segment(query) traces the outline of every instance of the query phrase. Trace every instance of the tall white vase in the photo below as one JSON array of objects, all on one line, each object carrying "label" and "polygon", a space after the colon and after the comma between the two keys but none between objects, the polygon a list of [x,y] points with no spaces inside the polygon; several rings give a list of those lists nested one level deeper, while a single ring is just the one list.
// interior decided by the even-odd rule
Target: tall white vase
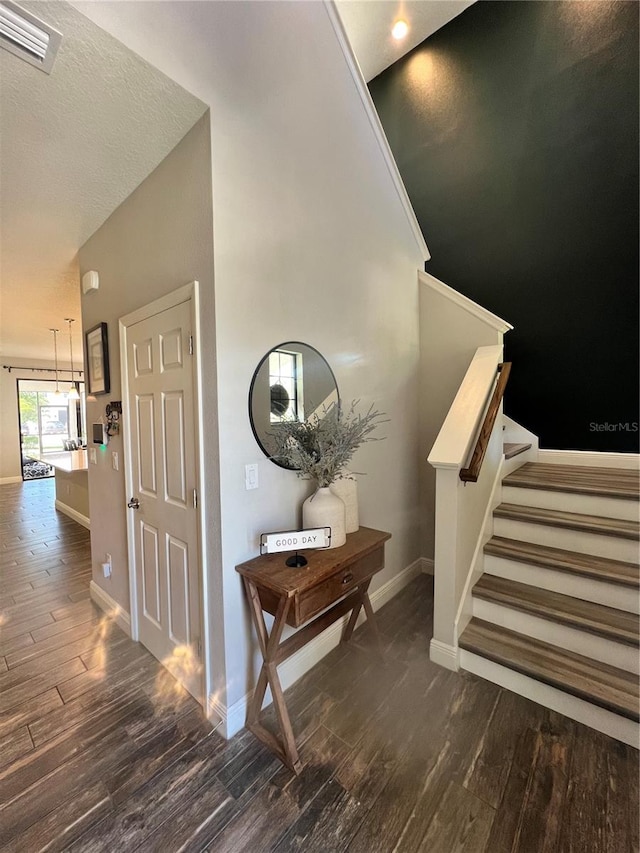
[{"label": "tall white vase", "polygon": [[303,503],[303,528],[331,527],[331,541],[330,548],[335,548],[344,545],[346,541],[346,512],[344,502],[327,487],[320,488]]},{"label": "tall white vase", "polygon": [[336,480],[331,484],[330,488],[333,493],[342,499],[345,505],[346,511],[346,534],[356,532],[359,528],[359,516],[358,505],[357,482],[351,475]]}]

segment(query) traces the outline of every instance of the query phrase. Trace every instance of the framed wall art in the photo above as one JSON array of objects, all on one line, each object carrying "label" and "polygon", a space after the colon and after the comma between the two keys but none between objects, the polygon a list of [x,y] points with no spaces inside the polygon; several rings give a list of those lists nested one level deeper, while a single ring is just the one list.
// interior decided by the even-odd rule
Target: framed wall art
[{"label": "framed wall art", "polygon": [[102,322],[87,332],[85,336],[86,342],[86,367],[87,389],[89,394],[94,395],[105,394],[110,391],[110,381],[108,347],[108,339],[107,322]]}]

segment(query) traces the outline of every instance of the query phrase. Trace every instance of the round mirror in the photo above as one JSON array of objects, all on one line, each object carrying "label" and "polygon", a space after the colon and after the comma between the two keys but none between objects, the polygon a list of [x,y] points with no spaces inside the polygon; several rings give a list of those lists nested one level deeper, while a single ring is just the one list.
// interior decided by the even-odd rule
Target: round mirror
[{"label": "round mirror", "polygon": [[[268,352],[259,363],[252,380],[249,395],[249,415],[254,436],[266,456],[271,458],[275,449],[273,436],[281,422],[295,420],[304,421],[315,413],[321,414],[324,409],[339,400],[336,379],[328,363],[316,349],[301,342],[284,342]],[[290,467],[277,462],[280,467]]]}]

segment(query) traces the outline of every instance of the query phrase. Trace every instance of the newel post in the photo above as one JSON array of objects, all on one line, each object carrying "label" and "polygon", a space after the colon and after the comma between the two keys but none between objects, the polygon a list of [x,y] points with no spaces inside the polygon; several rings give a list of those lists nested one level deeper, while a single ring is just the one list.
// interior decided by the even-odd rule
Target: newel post
[{"label": "newel post", "polygon": [[458,554],[459,492],[459,467],[444,467],[435,466],[436,470],[436,496],[434,570],[434,633],[430,646],[430,656],[433,661],[452,670],[459,669],[455,629],[455,622],[457,610],[456,589],[457,558]]}]

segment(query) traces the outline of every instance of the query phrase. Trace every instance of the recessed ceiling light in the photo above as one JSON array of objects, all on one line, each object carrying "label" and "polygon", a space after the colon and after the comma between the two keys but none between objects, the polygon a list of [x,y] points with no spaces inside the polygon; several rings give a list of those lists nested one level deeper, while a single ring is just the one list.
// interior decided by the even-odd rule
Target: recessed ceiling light
[{"label": "recessed ceiling light", "polygon": [[407,22],[402,19],[398,19],[394,24],[392,30],[392,35],[396,40],[400,40],[404,38],[407,34],[409,29]]}]

